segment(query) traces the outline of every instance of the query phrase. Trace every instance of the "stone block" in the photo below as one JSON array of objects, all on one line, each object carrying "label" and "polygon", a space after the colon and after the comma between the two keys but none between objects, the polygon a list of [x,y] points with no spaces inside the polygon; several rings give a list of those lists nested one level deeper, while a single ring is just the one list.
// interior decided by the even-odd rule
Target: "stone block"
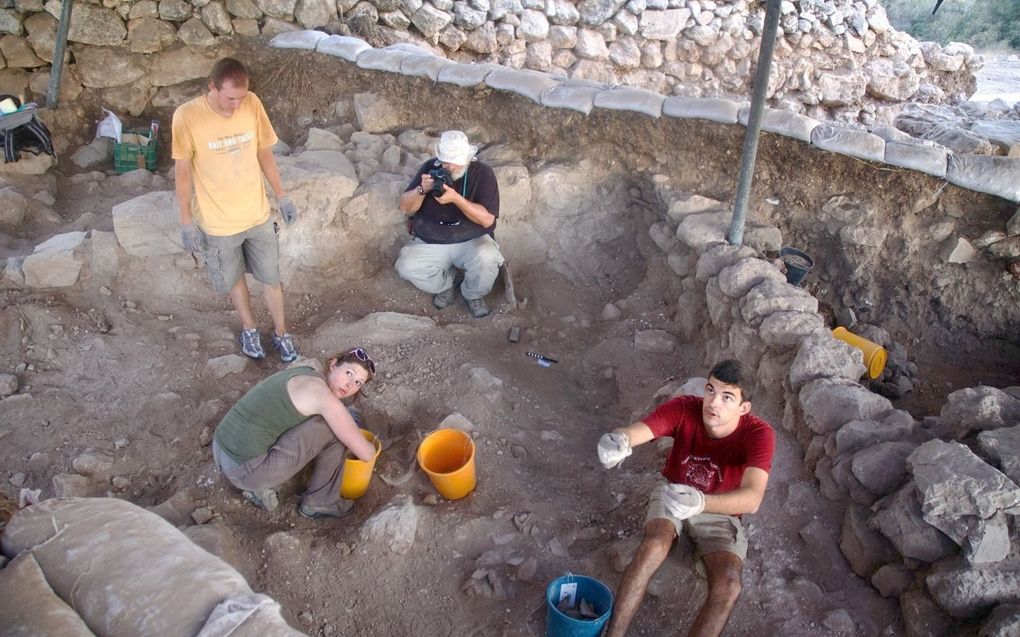
[{"label": "stone block", "polygon": [[728,296],[734,299],[740,299],[752,289],[766,280],[785,281],[785,276],[781,273],[769,262],[757,258],[749,257],[740,260],[722,270],[718,276],[720,290]]},{"label": "stone block", "polygon": [[917,446],[914,442],[882,442],[859,451],[852,456],[851,468],[855,477],[869,492],[879,497],[887,495],[898,489],[908,479],[906,459]]},{"label": "stone block", "polygon": [[693,214],[684,217],[677,229],[677,237],[685,244],[699,251],[703,251],[712,244],[725,242],[731,224],[732,212],[724,212]]},{"label": "stone block", "polygon": [[870,522],[871,527],[879,531],[890,541],[900,554],[906,557],[928,563],[935,562],[956,552],[958,547],[952,540],[940,531],[926,522],[922,516],[920,496],[914,483],[910,482],[896,493],[876,505],[879,509]]},{"label": "stone block", "polygon": [[392,130],[401,126],[403,121],[398,111],[384,98],[374,93],[356,93],[352,99],[356,121],[360,130],[371,133],[382,133]]},{"label": "stone block", "polygon": [[695,279],[700,282],[707,282],[710,278],[715,277],[725,268],[741,259],[755,256],[753,250],[745,246],[737,246],[726,243],[718,243],[704,250],[698,259],[695,274]]},{"label": "stone block", "polygon": [[844,379],[832,378],[820,378],[804,384],[799,395],[799,403],[805,415],[805,420],[812,431],[822,434],[833,433],[850,421],[871,419],[888,411],[892,408],[889,400],[871,392],[860,385]]},{"label": "stone block", "polygon": [[933,440],[923,444],[908,457],[908,464],[913,474],[922,503],[924,520],[947,535],[964,548],[969,559],[982,558],[994,553],[994,549],[985,543],[994,539],[994,529],[985,528],[987,520],[1001,511],[1020,506],[1020,487],[999,471],[978,458],[970,449],[960,443]]},{"label": "stone block", "polygon": [[157,191],[136,197],[113,207],[112,214],[115,234],[118,242],[125,252],[133,256],[144,257],[183,253],[184,249],[181,244],[179,215],[175,193],[171,191]]},{"label": "stone block", "polygon": [[866,371],[863,361],[863,354],[860,350],[834,338],[830,333],[812,335],[803,341],[791,367],[790,374],[791,387],[798,392],[805,383],[822,378],[840,379],[856,382]]},{"label": "stone block", "polygon": [[[767,278],[751,288],[741,301],[741,316],[751,325],[760,325],[768,317],[778,312],[801,312],[811,314],[818,312],[818,300],[796,285],[791,285],[784,280],[773,278]],[[858,357],[863,361],[864,357],[858,349]]]},{"label": "stone block", "polygon": [[80,248],[85,241],[86,232],[70,232],[57,235],[36,246],[32,254],[27,256],[22,263],[25,285],[32,287],[67,287],[77,283],[83,263],[83,259]]},{"label": "stone block", "polygon": [[[774,349],[781,350],[798,347],[802,341],[813,334],[820,333],[827,331],[821,316],[815,312],[809,312],[782,310],[778,310],[762,318],[759,331],[760,337],[764,343]],[[750,305],[751,301],[745,297],[742,303],[742,316],[745,304]],[[756,310],[754,314],[760,314]],[[745,321],[749,318],[745,315]]]},{"label": "stone block", "polygon": [[951,393],[941,411],[943,433],[954,436],[958,439],[975,430],[981,431],[995,429],[1020,423],[1020,400],[996,388],[983,386],[961,389]]},{"label": "stone block", "polygon": [[971,618],[989,612],[996,606],[1002,604],[1015,604],[1020,602],[1020,571],[1014,564],[995,564],[976,566],[968,566],[962,563],[947,563],[934,568],[925,578],[928,590],[941,607],[954,618]]},{"label": "stone block", "polygon": [[898,556],[891,544],[867,524],[870,513],[867,508],[859,505],[851,505],[846,508],[840,542],[840,549],[855,573],[864,578],[870,577],[885,564],[896,561]]},{"label": "stone block", "polygon": [[1020,425],[1012,427],[1005,427],[980,433],[977,437],[977,444],[980,451],[987,457],[1008,477],[1015,483],[1020,484]]}]

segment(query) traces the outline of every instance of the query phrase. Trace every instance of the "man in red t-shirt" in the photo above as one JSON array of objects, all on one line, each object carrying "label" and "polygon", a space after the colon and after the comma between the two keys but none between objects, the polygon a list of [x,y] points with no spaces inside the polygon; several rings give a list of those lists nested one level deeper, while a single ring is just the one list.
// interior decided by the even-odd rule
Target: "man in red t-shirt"
[{"label": "man in red t-shirt", "polygon": [[775,433],[767,423],[750,413],[753,375],[748,367],[735,360],[724,360],[712,368],[702,397],[682,396],[666,402],[641,421],[603,435],[597,448],[600,461],[607,469],[615,467],[631,454],[632,448],[659,437],[674,437],[674,443],[661,474],[666,478],[650,495],[644,538],[621,581],[607,637],[622,637],[637,611],[650,579],[667,556],[679,534],[685,531],[694,545],[708,583],[708,595],[687,635],[692,636],[720,636],[740,593],[742,565],[747,553],[747,541],[739,518],[743,514],[756,512],[765,493],[775,445]]}]

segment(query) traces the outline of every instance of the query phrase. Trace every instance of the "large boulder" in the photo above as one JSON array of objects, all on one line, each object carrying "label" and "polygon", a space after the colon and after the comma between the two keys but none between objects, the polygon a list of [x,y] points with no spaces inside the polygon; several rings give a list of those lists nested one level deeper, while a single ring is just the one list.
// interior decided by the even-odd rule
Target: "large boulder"
[{"label": "large boulder", "polygon": [[926,522],[922,515],[920,495],[915,484],[910,482],[896,493],[877,504],[878,512],[871,518],[870,526],[882,533],[904,557],[931,563],[953,554],[958,549],[953,541],[939,530]]},{"label": "large boulder", "polygon": [[1009,551],[1010,545],[1003,513],[1020,505],[1020,487],[999,471],[978,458],[970,449],[959,443],[933,440],[922,445],[909,456],[908,460],[921,500],[924,520],[947,535],[963,548],[967,558],[974,562],[998,561],[1004,558]]},{"label": "large boulder", "polygon": [[959,439],[974,430],[989,430],[1020,424],[1020,400],[996,388],[987,386],[979,386],[955,391],[951,393],[941,411],[942,433]]},{"label": "large boulder", "polygon": [[790,379],[793,389],[798,390],[805,384],[813,380],[824,378],[842,379],[856,382],[865,372],[862,351],[835,338],[830,333],[812,334],[802,342],[790,370]]},{"label": "large boulder", "polygon": [[889,400],[869,391],[861,385],[843,380],[822,378],[805,384],[799,393],[799,400],[806,422],[813,432],[824,434],[834,432],[850,421],[871,419],[880,416],[892,408]]},{"label": "large boulder", "polygon": [[928,574],[925,579],[928,589],[942,608],[952,616],[962,618],[971,618],[985,613],[1000,604],[1015,604],[1020,602],[1020,568],[1014,563],[993,564],[978,566],[971,566],[964,563],[951,562],[940,566]]},{"label": "large boulder", "polygon": [[[68,36],[68,41],[97,46],[118,46],[124,41],[126,30],[121,16],[113,9],[94,4],[77,2],[73,5]],[[45,5],[45,10],[56,19],[60,17],[62,3],[58,0],[49,0]]]},{"label": "large boulder", "polygon": [[127,85],[146,75],[147,65],[144,55],[126,52],[122,48],[91,46],[72,46],[76,61],[76,70],[84,86],[92,88],[106,88]]},{"label": "large boulder", "polygon": [[346,226],[341,212],[358,187],[358,179],[354,166],[342,152],[334,150],[315,150],[277,158],[281,178],[291,201],[298,207],[298,217],[296,223],[281,230],[280,239],[281,271],[287,274],[298,268],[315,268],[344,261],[337,248],[345,244],[351,231]]},{"label": "large boulder", "polygon": [[384,545],[391,551],[399,555],[406,555],[413,546],[418,522],[418,509],[409,495],[398,495],[391,503],[370,517],[364,524],[361,530],[362,538],[367,542]]},{"label": "large boulder", "polygon": [[1020,425],[983,432],[977,436],[978,447],[985,456],[989,457],[1004,474],[1016,483],[1020,485]]},{"label": "large boulder", "polygon": [[125,251],[133,256],[147,257],[185,252],[180,240],[180,222],[175,193],[171,191],[158,191],[139,196],[114,206],[112,212],[115,234],[118,242]]},{"label": "large boulder", "polygon": [[87,233],[78,231],[57,235],[36,246],[32,254],[26,257],[22,265],[26,285],[33,287],[66,287],[77,283],[84,260],[83,247]]}]

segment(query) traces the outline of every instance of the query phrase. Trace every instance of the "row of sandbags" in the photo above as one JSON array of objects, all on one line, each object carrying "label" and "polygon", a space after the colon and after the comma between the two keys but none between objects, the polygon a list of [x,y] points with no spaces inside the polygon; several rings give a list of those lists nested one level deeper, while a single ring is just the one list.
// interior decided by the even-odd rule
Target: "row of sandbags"
[{"label": "row of sandbags", "polygon": [[0,552],[11,561],[0,572],[0,637],[54,636],[143,637],[297,637],[304,634],[290,628],[280,615],[278,604],[267,596],[254,593],[242,576],[231,566],[192,543],[183,533],[155,514],[125,501],[108,498],[57,498],[26,507],[15,514],[0,537]]}]

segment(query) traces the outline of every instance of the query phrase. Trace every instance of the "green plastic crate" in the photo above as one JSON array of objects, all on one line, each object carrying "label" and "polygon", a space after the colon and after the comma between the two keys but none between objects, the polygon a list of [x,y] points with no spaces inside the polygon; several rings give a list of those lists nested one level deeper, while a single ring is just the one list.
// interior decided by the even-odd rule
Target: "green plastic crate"
[{"label": "green plastic crate", "polygon": [[[155,170],[157,154],[157,139],[152,139],[149,144],[143,145],[132,143],[114,143],[114,165],[117,173],[124,173],[140,169]],[[126,130],[123,134],[136,134],[146,138],[150,135],[150,130]]]}]

